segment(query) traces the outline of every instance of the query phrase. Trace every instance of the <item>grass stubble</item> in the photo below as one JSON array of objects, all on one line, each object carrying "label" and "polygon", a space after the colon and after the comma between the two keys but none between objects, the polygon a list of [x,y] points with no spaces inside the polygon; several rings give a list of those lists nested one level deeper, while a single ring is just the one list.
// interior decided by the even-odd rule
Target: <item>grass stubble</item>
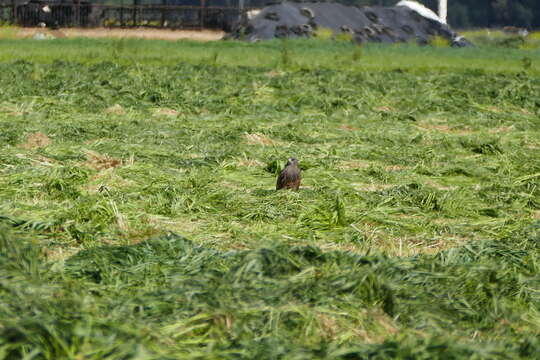
[{"label": "grass stubble", "polygon": [[[248,45],[228,43],[197,45],[190,42],[174,42],[176,57],[167,52],[138,52],[144,43],[153,50],[171,47],[160,42],[63,39],[54,42],[60,52],[37,53],[42,43],[26,40],[15,50],[12,41],[1,41],[3,61],[0,65],[0,333],[0,358],[85,359],[229,359],[467,359],[539,358],[540,351],[539,192],[540,164],[538,51],[483,48],[456,50],[407,46],[358,48],[348,44],[307,41],[289,42],[285,62],[278,43]],[[300,192],[274,191],[276,174],[291,154],[300,159],[304,184]],[[327,54],[329,47],[339,53],[334,59],[310,56],[316,53]],[[253,64],[246,63],[246,51],[255,55]],[[402,62],[373,60],[394,58],[402,54]],[[525,55],[532,60],[526,68],[520,61]],[[83,44],[90,47],[75,57]]]}]

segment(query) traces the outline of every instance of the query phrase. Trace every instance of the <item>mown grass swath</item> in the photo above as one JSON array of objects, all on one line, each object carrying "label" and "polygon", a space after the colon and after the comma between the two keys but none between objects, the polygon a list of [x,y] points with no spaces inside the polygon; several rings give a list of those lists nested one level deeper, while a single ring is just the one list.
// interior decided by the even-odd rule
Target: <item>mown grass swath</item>
[{"label": "mown grass swath", "polygon": [[[283,44],[206,44],[127,41],[65,40],[52,43],[66,55],[37,52],[42,43],[27,41],[1,59],[0,83],[0,358],[77,358],[100,359],[152,358],[286,359],[537,358],[540,351],[539,202],[540,147],[538,53],[531,50],[472,49],[460,50],[408,47],[365,47],[309,41],[288,42],[287,61],[281,61]],[[303,179],[300,192],[275,191],[276,175],[290,156],[299,158]],[[143,43],[157,52],[129,55]],[[405,61],[397,67],[390,59],[399,54]],[[532,60],[528,67],[521,60],[526,56]]]},{"label": "mown grass swath", "polygon": [[538,243],[537,228],[515,239],[482,242],[430,256],[391,258],[380,255],[356,255],[341,251],[323,252],[318,247],[278,244],[247,251],[220,251],[193,243],[175,235],[167,235],[132,246],[104,247],[83,251],[66,262],[64,266],[48,266],[39,259],[39,252],[3,231],[1,264],[3,276],[2,351],[10,359],[30,355],[46,358],[68,358],[80,356],[91,358],[161,357],[210,358],[457,358],[475,356],[481,358],[533,358],[540,350],[538,339],[539,312]]}]

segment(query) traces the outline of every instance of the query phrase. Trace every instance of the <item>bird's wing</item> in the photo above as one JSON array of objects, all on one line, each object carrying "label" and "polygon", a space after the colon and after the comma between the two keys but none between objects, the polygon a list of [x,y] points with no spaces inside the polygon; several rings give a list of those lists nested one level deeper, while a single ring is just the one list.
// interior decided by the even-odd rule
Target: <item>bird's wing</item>
[{"label": "bird's wing", "polygon": [[276,188],[277,190],[281,189],[285,186],[286,182],[286,175],[285,170],[282,170],[277,179]]},{"label": "bird's wing", "polygon": [[300,173],[299,171],[289,167],[286,168],[282,170],[282,171],[278,177],[276,187],[278,190],[291,185],[289,184],[293,184],[293,186],[300,181]]}]

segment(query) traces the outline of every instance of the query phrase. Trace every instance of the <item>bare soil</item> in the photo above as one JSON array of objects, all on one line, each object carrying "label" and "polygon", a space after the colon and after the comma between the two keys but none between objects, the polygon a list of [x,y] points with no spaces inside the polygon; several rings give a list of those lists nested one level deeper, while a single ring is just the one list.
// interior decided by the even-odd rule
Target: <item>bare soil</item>
[{"label": "bare soil", "polygon": [[51,139],[45,134],[44,134],[40,132],[35,132],[37,133],[33,133],[28,136],[26,142],[20,145],[22,148],[27,149],[36,149],[46,147],[52,143]]},{"label": "bare soil", "polygon": [[77,37],[102,38],[140,38],[147,39],[176,40],[185,39],[203,41],[212,41],[219,40],[224,36],[224,31],[208,30],[181,30],[159,29],[144,28],[122,29],[92,28],[93,29],[73,28],[66,28],[58,30],[51,30],[39,28],[19,28],[19,37],[31,37],[37,33],[43,33],[51,35],[57,38],[61,38],[66,37],[70,38]]}]

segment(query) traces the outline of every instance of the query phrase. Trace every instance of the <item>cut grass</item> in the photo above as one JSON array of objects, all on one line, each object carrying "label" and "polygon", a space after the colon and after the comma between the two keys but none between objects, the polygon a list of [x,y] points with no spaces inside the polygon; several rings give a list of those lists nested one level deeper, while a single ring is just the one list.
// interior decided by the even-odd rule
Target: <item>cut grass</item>
[{"label": "cut grass", "polygon": [[430,256],[391,258],[379,255],[361,256],[342,251],[324,251],[312,246],[270,245],[254,250],[219,251],[206,246],[197,246],[181,237],[170,234],[132,246],[100,247],[83,251],[59,266],[42,261],[37,247],[2,231],[0,239],[3,302],[0,347],[7,358],[20,358],[30,354],[39,358],[138,358],[188,358],[252,359],[256,358],[349,359],[474,358],[487,359],[532,358],[540,351],[538,305],[538,229],[532,228],[510,240],[478,242]]},{"label": "cut grass", "polygon": [[[3,58],[0,70],[0,223],[5,226],[0,233],[0,358],[155,358],[286,359],[535,358],[540,350],[538,239],[540,156],[540,80],[535,65],[523,70],[518,60],[526,50],[471,49],[463,50],[373,46],[364,49],[358,67],[332,58],[353,49],[349,45],[310,41],[288,43],[293,57],[286,67],[278,61],[281,44],[209,44],[91,40],[63,40],[52,43],[25,41]],[[304,174],[301,192],[275,192],[276,174],[290,155],[298,157]],[[221,50],[217,61],[209,63],[206,54]],[[397,68],[393,62],[398,54],[404,63]],[[16,42],[2,41],[0,47],[8,48]]]}]

